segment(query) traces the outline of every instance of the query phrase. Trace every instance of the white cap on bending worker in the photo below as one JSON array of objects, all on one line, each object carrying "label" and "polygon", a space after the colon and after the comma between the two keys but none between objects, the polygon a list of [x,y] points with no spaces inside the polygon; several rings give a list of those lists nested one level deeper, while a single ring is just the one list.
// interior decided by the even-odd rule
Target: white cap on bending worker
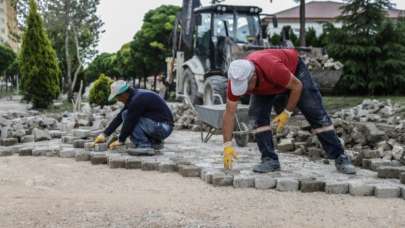
[{"label": "white cap on bending worker", "polygon": [[255,67],[253,63],[251,61],[243,59],[238,59],[240,60],[236,60],[232,61],[229,67],[228,72],[228,79],[230,80],[231,84],[231,91],[234,96],[240,96],[244,95],[247,91],[248,87],[248,83],[249,81],[252,77],[255,71]]}]

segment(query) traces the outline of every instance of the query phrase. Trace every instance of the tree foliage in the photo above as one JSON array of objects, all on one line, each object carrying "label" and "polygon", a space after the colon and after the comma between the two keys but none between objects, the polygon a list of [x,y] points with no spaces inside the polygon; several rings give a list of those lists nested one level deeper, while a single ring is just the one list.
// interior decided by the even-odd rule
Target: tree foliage
[{"label": "tree foliage", "polygon": [[85,74],[86,82],[89,83],[95,80],[102,74],[109,75],[113,75],[116,77],[118,71],[116,67],[116,54],[106,53],[101,53],[94,59],[92,63],[91,62],[85,71]]},{"label": "tree foliage", "polygon": [[110,85],[111,85],[113,81],[107,76],[105,74],[101,74],[97,80],[94,83],[91,89],[90,88],[89,98],[89,102],[92,104],[103,106],[108,104],[108,99],[110,92]]},{"label": "tree foliage", "polygon": [[42,20],[37,10],[37,6],[35,0],[30,0],[30,10],[27,19],[27,24],[23,39],[21,51],[19,58],[19,64],[22,77],[22,87],[24,99],[32,102],[34,108],[47,108],[52,102],[52,100],[58,96],[60,92],[59,85],[60,71],[57,60],[56,54],[44,29]]},{"label": "tree foliage", "polygon": [[13,50],[9,47],[1,45],[0,46],[0,77],[8,67],[12,64],[16,57],[16,55]]}]

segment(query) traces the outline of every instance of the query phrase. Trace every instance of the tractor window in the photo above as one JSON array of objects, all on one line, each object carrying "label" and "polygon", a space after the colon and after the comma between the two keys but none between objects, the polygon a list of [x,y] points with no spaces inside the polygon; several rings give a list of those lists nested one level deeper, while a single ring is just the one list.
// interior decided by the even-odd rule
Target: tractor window
[{"label": "tractor window", "polygon": [[236,38],[237,42],[246,43],[247,43],[252,40],[254,41],[259,33],[259,20],[257,16],[249,15],[243,15],[239,14],[237,17],[237,29]]},{"label": "tractor window", "polygon": [[234,15],[232,14],[217,14],[216,16],[215,14],[214,25],[214,36],[219,37],[221,36],[224,37],[226,36],[226,31],[225,22],[228,30],[228,32],[230,37],[233,37],[234,19]]},{"label": "tractor window", "polygon": [[210,34],[211,18],[211,14],[206,13],[202,13],[204,14],[201,14],[201,23],[198,24],[196,29],[197,33],[197,37],[196,42],[197,42],[196,46],[204,46],[202,47],[208,49],[210,40]]}]

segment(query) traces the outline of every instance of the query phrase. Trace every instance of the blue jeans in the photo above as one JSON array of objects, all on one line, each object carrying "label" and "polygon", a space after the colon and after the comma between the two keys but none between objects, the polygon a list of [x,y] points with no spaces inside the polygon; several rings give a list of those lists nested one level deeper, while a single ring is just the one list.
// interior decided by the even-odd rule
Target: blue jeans
[{"label": "blue jeans", "polygon": [[[324,107],[322,102],[322,98],[319,90],[313,81],[310,73],[302,60],[299,59],[296,76],[303,83],[303,90],[298,105],[299,110],[300,110],[313,129],[320,129],[320,128],[332,126],[333,124]],[[270,125],[271,118],[270,114],[274,103],[278,96],[288,96],[288,92],[277,95],[253,95],[250,102],[250,108],[249,113],[250,119],[254,121],[255,128]],[[323,148],[331,159],[335,159],[344,152],[343,146],[338,138],[335,130],[329,130],[316,134]],[[271,131],[256,133],[256,139],[258,146],[263,158],[270,158],[278,161],[278,156],[274,151],[274,145]]]},{"label": "blue jeans", "polygon": [[[164,139],[166,139],[172,132],[173,128],[170,124],[158,122],[152,120],[148,118],[140,118],[137,124],[134,128],[130,137],[131,142],[137,147],[142,148],[149,148],[162,143]],[[122,115],[123,122],[127,117],[127,111],[123,111]]]}]

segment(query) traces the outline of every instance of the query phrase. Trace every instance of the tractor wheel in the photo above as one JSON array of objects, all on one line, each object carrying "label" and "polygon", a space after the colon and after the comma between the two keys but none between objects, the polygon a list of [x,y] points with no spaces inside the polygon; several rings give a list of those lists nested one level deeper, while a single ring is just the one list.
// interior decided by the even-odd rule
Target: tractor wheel
[{"label": "tractor wheel", "polygon": [[184,96],[188,97],[192,103],[193,104],[201,104],[201,99],[198,95],[198,88],[196,80],[193,73],[192,73],[190,69],[185,69],[184,74],[183,86],[183,90]]},{"label": "tractor wheel", "polygon": [[203,101],[205,105],[221,104],[226,103],[226,96],[227,82],[227,78],[226,78],[222,76],[210,76],[212,77],[207,78],[204,84],[204,90]]}]

